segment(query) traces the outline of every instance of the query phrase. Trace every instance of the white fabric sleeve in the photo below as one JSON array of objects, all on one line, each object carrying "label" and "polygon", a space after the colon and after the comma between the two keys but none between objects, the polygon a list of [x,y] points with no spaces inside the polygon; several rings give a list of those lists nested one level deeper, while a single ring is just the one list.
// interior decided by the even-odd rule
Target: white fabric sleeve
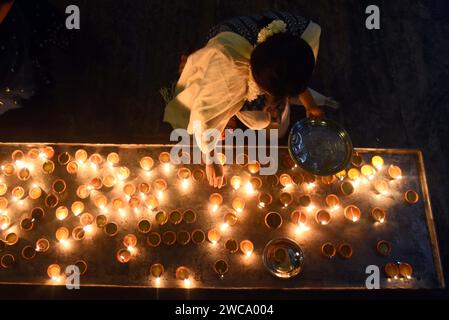
[{"label": "white fabric sleeve", "polygon": [[308,26],[301,36],[301,38],[305,40],[311,47],[313,51],[315,57],[315,61],[317,60],[319,49],[320,42],[321,28],[319,25],[312,21],[311,20]]},{"label": "white fabric sleeve", "polygon": [[220,50],[216,48],[211,48],[208,53],[208,59],[202,61],[208,65],[200,67],[204,69],[204,74],[199,84],[199,90],[193,102],[190,115],[189,128],[189,132],[194,134],[197,143],[203,153],[208,153],[215,148],[217,141],[211,142],[205,139],[205,133],[210,129],[215,129],[220,134],[225,128],[230,118],[239,111],[243,104],[247,93],[247,83],[245,75],[247,67],[233,60]]}]

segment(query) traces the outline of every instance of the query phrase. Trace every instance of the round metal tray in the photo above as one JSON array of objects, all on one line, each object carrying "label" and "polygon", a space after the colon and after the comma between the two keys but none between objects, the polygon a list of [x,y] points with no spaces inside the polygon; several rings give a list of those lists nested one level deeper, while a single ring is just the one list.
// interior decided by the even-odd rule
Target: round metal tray
[{"label": "round metal tray", "polygon": [[307,118],[295,123],[291,129],[288,141],[288,147],[290,154],[299,167],[310,173],[321,176],[327,176],[335,174],[345,169],[351,160],[353,149],[352,143],[349,135],[343,128],[333,121],[326,119]]},{"label": "round metal tray", "polygon": [[265,247],[263,253],[263,261],[264,265],[270,273],[279,278],[288,279],[296,276],[301,272],[304,261],[304,255],[302,250],[296,242],[286,238],[272,239]]}]

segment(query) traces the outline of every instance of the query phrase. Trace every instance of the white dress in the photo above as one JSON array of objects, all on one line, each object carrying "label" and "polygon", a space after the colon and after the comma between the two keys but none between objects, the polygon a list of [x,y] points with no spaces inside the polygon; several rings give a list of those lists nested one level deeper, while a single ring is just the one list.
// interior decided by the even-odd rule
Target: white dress
[{"label": "white dress", "polygon": [[[254,90],[254,83],[250,74],[250,57],[254,46],[242,36],[232,32],[222,32],[209,41],[206,46],[189,56],[175,89],[174,98],[166,106],[164,117],[164,121],[170,123],[173,128],[186,128],[189,134],[193,134],[202,152],[206,153],[212,151],[215,146],[204,141],[203,134],[206,129],[217,129],[220,133],[224,130],[230,118],[236,115],[248,128],[256,130],[267,128],[270,124],[270,118],[268,114],[262,111],[241,111],[242,107]],[[318,54],[321,29],[317,24],[311,21],[301,36],[312,48],[316,60]],[[280,131],[285,130],[288,125],[290,107],[287,107],[282,116]],[[327,98],[311,89],[313,97],[318,104]]]}]

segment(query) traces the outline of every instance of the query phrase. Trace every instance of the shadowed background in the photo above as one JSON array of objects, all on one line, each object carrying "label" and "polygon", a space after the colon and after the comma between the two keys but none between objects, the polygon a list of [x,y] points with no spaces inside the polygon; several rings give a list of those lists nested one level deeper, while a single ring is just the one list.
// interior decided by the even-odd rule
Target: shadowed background
[{"label": "shadowed background", "polygon": [[298,12],[320,24],[322,28],[321,44],[317,67],[311,87],[338,100],[341,105],[340,111],[329,111],[328,116],[338,121],[349,131],[355,146],[390,148],[416,148],[423,151],[425,160],[432,203],[444,267],[449,261],[449,170],[447,164],[449,156],[446,140],[449,135],[449,91],[447,85],[449,78],[449,2],[442,0],[418,1],[375,1],[381,11],[381,30],[370,31],[365,28],[365,7],[372,2],[355,0],[348,1],[254,0],[191,0],[187,1],[175,0],[51,0],[61,13],[61,23],[64,23],[64,9],[69,4],[79,5],[81,12],[81,30],[68,32],[74,40],[66,53],[51,48],[49,63],[53,82],[25,104],[23,108],[0,115],[0,136],[2,141],[18,141],[144,143],[168,142],[168,126],[162,123],[164,104],[158,90],[176,79],[180,53],[201,47],[210,27],[222,20],[237,15],[257,13],[272,9]]}]

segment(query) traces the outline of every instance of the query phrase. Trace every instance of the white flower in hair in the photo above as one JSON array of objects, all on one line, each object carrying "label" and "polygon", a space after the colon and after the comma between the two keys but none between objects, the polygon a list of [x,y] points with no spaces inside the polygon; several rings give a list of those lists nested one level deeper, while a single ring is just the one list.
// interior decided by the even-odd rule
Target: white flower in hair
[{"label": "white flower in hair", "polygon": [[258,44],[265,42],[267,39],[276,34],[282,33],[286,33],[287,31],[287,24],[283,21],[278,19],[273,21],[266,27],[260,30],[260,31],[258,35],[258,41],[257,39]]}]

